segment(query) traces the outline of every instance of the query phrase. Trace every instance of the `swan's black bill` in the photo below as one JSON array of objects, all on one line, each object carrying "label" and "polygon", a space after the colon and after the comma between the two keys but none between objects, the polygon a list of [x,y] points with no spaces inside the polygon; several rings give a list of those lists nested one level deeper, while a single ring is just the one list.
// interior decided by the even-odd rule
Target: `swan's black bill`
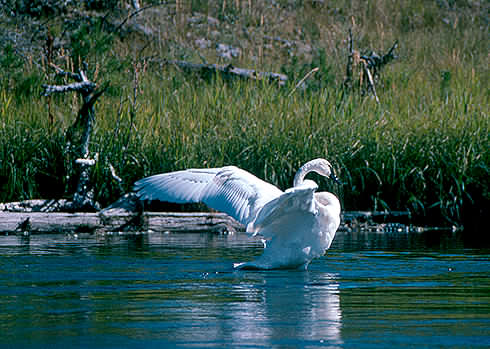
[{"label": "swan's black bill", "polygon": [[336,183],[340,185],[342,185],[342,183],[334,173],[331,173],[329,177],[331,179]]}]

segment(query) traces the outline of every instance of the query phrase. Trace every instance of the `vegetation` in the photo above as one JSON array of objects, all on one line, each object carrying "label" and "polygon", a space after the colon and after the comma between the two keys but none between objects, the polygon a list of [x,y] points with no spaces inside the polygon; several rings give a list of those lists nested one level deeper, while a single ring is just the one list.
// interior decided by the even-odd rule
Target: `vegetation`
[{"label": "vegetation", "polygon": [[[42,83],[64,83],[47,65],[52,62],[66,70],[79,68],[82,61],[88,63],[90,78],[100,84],[110,81],[110,87],[96,104],[96,128],[91,145],[91,154],[99,154],[93,177],[96,198],[104,206],[130,190],[134,181],[150,174],[192,167],[210,167],[235,164],[285,189],[291,184],[295,170],[310,158],[323,157],[331,161],[344,184],[340,186],[317,178],[321,187],[339,194],[345,210],[410,210],[419,223],[464,225],[470,229],[484,229],[481,223],[490,206],[488,179],[490,170],[489,143],[488,3],[468,0],[408,1],[215,1],[189,1],[155,5],[122,22],[132,10],[121,4],[110,12],[97,12],[86,6],[79,11],[44,12],[27,24],[25,14],[4,11],[0,24],[5,32],[31,38],[32,47],[19,46],[20,40],[1,40],[0,67],[0,202],[37,198],[58,198],[74,194],[76,169],[65,138],[66,131],[75,119],[80,103],[75,95],[40,97]],[[355,46],[384,52],[397,38],[400,44],[399,58],[382,72],[377,92],[381,102],[342,87],[348,52],[348,28],[353,30]],[[225,63],[265,71],[284,72],[291,82],[281,87],[262,81],[225,81],[219,77],[208,79],[160,64],[163,59],[177,59],[195,62]],[[216,49],[218,42],[239,48],[239,54],[227,62]],[[298,81],[315,66],[321,69],[307,80],[307,87],[290,93]],[[122,181],[122,186],[111,173],[111,165]],[[72,13],[66,18],[58,13]],[[141,1],[143,7],[153,3]]]}]

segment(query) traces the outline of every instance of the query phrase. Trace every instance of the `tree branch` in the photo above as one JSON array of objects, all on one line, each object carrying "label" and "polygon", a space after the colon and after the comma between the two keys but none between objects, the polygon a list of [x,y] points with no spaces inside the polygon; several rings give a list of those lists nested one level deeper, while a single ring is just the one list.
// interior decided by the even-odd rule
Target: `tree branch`
[{"label": "tree branch", "polygon": [[361,90],[361,93],[370,92],[374,95],[376,102],[379,103],[379,99],[376,92],[376,88],[375,84],[380,70],[384,65],[397,58],[394,53],[394,51],[398,46],[398,41],[395,41],[391,48],[383,56],[379,56],[376,52],[372,51],[368,54],[360,55],[359,51],[354,50],[353,45],[352,31],[349,29],[348,45],[349,53],[347,58],[346,73],[344,84],[345,87],[351,89],[353,86],[354,73],[353,72],[356,67],[359,75],[359,86]]},{"label": "tree branch", "polygon": [[[105,91],[109,87],[109,82],[105,82],[101,88],[96,90],[97,86],[94,82],[90,81],[82,69],[77,73],[67,72],[53,64],[49,65],[55,70],[57,75],[69,77],[77,82],[64,85],[42,85],[44,90],[42,96],[49,96],[54,93],[64,93],[70,91],[74,91],[80,93],[83,99],[83,103],[78,113],[77,118],[73,124],[67,131],[67,138],[69,145],[73,140],[77,145],[77,156],[75,163],[80,166],[77,189],[73,196],[73,200],[71,208],[73,211],[82,210],[98,210],[99,206],[94,199],[94,194],[90,179],[91,167],[95,165],[97,159],[89,159],[89,147],[91,135],[95,121],[94,105],[96,101]],[[83,65],[87,70],[87,64]],[[75,136],[78,139],[74,140]]]},{"label": "tree branch", "polygon": [[81,93],[87,95],[93,92],[96,87],[96,84],[92,82],[87,80],[88,81],[77,82],[65,85],[49,85],[43,84],[42,87],[44,90],[42,94],[44,96],[49,96],[55,93],[64,93],[69,91],[73,91]]}]

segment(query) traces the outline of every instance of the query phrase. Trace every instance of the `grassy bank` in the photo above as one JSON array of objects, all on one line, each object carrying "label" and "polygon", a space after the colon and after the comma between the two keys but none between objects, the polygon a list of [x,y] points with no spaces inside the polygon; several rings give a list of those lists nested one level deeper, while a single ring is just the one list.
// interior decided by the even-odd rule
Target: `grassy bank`
[{"label": "grassy bank", "polygon": [[[180,6],[163,6],[142,12],[147,26],[165,40],[145,39],[138,33],[120,37],[105,30],[101,22],[78,31],[79,48],[68,55],[58,52],[54,60],[65,68],[79,56],[90,63],[92,77],[99,82],[111,80],[111,87],[96,104],[97,125],[90,151],[99,155],[93,178],[96,197],[105,206],[130,188],[136,179],[155,173],[191,167],[211,167],[234,163],[283,188],[290,186],[296,168],[313,157],[325,157],[331,161],[344,184],[339,186],[316,177],[322,187],[338,194],[345,210],[372,209],[411,210],[420,222],[431,224],[468,224],[482,220],[490,205],[488,183],[489,172],[488,65],[488,25],[483,6],[470,2],[402,1],[396,6],[390,1],[365,2],[339,1],[333,6],[319,2],[279,1],[273,6],[266,2],[231,2],[214,5],[193,1]],[[66,148],[65,131],[74,120],[80,101],[72,95],[39,98],[42,83],[55,81],[43,64],[32,64],[33,57],[21,59],[7,45],[3,50],[0,98],[0,202],[41,197],[63,197],[73,192],[75,184],[73,157]],[[203,38],[239,47],[242,53],[231,61],[236,66],[288,73],[291,83],[283,87],[261,82],[207,80],[141,59],[150,56],[199,62],[204,58],[211,63],[220,60],[213,45],[197,50],[195,39]],[[342,88],[347,52],[346,34],[351,27],[359,48],[387,49],[397,38],[401,45],[399,59],[384,70],[378,91],[381,103]],[[317,66],[321,69],[309,82],[309,88],[289,94],[297,81],[310,69]],[[61,36],[63,24],[54,18],[50,31]],[[266,38],[279,36],[295,43],[288,47]],[[123,180],[121,188],[111,175],[109,163]]]}]

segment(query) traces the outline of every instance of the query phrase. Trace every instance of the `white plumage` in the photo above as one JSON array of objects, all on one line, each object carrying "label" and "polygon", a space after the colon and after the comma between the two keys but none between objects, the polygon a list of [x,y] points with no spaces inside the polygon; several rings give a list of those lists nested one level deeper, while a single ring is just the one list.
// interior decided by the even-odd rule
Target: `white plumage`
[{"label": "white plumage", "polygon": [[308,162],[299,169],[294,179],[293,187],[283,191],[247,172],[234,166],[206,169],[191,169],[155,175],[136,181],[134,189],[142,200],[155,200],[178,203],[189,203],[202,202],[214,209],[227,213],[245,226],[248,233],[262,236],[264,243],[264,252],[256,261],[235,264],[236,268],[274,269],[279,268],[306,268],[312,259],[323,255],[330,246],[340,222],[340,204],[336,196],[328,192],[315,193],[318,187],[316,183],[310,180],[304,180],[306,174],[313,171],[330,178],[336,179],[327,160],[316,159]]}]

